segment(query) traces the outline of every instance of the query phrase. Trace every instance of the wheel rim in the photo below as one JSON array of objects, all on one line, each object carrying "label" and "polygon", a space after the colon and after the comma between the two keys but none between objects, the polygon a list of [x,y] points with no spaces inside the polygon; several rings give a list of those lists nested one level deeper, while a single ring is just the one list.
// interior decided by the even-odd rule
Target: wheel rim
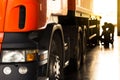
[{"label": "wheel rim", "polygon": [[55,80],[58,80],[60,77],[60,64],[59,66],[60,62],[59,57],[54,55],[51,55],[52,59],[51,57],[50,64],[50,79],[53,80],[51,79]]}]

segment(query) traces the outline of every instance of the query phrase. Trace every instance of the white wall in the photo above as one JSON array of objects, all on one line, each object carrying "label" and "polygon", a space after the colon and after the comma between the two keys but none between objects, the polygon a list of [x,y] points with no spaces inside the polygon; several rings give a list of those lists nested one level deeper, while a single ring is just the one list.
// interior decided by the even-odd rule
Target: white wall
[{"label": "white wall", "polygon": [[117,0],[94,0],[94,8],[93,6],[94,13],[99,15],[102,16],[101,22],[101,26],[105,21],[107,22],[111,22],[115,24],[117,23]]}]

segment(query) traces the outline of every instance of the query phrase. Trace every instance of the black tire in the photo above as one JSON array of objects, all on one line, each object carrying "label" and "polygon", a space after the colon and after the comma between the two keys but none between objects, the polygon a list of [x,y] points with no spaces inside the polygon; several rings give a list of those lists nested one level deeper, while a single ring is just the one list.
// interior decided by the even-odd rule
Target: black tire
[{"label": "black tire", "polygon": [[81,59],[81,67],[85,62],[86,55],[87,49],[87,41],[86,34],[86,30],[84,30],[82,34],[82,46]]},{"label": "black tire", "polygon": [[70,61],[69,68],[73,70],[71,71],[79,71],[81,66],[80,63],[81,65],[81,54],[82,50],[81,37],[79,31],[78,33],[77,42],[76,43],[76,47],[74,52],[76,52],[73,54],[76,54],[75,57],[70,59]]},{"label": "black tire", "polygon": [[48,72],[49,76],[48,74],[49,78],[49,80],[63,80],[64,76],[63,78],[63,58],[62,60],[63,54],[63,45],[61,37],[57,34],[59,33],[54,33],[54,34],[50,43],[49,52],[50,53],[49,58]]}]

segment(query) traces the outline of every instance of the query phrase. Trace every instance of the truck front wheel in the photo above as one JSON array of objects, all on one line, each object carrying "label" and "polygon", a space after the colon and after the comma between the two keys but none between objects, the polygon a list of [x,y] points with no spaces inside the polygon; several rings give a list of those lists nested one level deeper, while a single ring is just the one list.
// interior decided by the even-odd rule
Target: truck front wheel
[{"label": "truck front wheel", "polygon": [[63,80],[63,61],[62,57],[63,53],[63,49],[62,40],[58,33],[54,33],[54,34],[50,43],[49,51],[50,55],[49,53],[49,59],[48,72],[49,80]]}]

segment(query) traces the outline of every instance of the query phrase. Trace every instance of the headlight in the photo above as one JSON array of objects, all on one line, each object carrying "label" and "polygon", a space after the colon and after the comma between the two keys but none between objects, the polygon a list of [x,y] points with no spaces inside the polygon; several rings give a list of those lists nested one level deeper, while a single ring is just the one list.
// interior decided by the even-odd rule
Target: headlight
[{"label": "headlight", "polygon": [[29,61],[33,61],[37,58],[35,58],[36,56],[36,52],[37,54],[36,50],[6,50],[2,51],[2,62],[22,62]]}]

